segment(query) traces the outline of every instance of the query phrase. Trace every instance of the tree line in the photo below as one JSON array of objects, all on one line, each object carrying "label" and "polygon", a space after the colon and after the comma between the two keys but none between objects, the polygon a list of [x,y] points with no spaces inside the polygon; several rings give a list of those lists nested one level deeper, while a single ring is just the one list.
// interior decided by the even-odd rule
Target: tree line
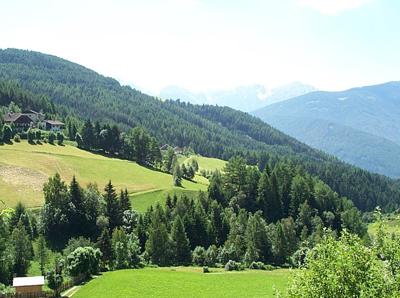
[{"label": "tree line", "polygon": [[241,155],[251,164],[255,165],[285,160],[289,160],[301,166],[312,175],[317,176],[341,196],[347,196],[361,211],[371,211],[378,205],[382,206],[387,212],[399,208],[400,194],[398,186],[391,179],[362,170],[344,163],[319,151],[313,149],[274,129],[260,120],[247,114],[229,108],[203,105],[199,106],[171,100],[162,101],[126,86],[122,86],[115,80],[101,76],[88,69],[61,59],[39,53],[8,49],[0,51],[0,74],[4,81],[18,81],[19,86],[38,97],[46,96],[52,102],[58,114],[66,121],[71,137],[75,136],[73,125],[87,118],[115,125],[126,134],[132,127],[142,127],[162,144],[193,148],[198,154],[227,160],[234,156]]}]

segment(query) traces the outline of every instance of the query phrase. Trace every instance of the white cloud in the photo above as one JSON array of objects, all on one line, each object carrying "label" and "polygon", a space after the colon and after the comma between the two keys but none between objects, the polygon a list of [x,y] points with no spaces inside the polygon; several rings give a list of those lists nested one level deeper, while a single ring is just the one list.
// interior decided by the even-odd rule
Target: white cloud
[{"label": "white cloud", "polygon": [[298,0],[298,3],[303,6],[311,8],[323,14],[332,15],[336,15],[344,11],[356,9],[372,1],[373,0]]}]

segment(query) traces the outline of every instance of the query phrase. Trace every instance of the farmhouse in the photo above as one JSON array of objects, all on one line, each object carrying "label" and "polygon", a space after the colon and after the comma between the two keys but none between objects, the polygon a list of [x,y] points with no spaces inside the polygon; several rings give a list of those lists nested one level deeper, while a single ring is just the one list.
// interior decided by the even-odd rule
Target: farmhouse
[{"label": "farmhouse", "polygon": [[28,116],[36,123],[43,121],[45,116],[44,114],[33,110],[25,110],[21,113]]},{"label": "farmhouse", "polygon": [[12,124],[18,129],[26,129],[30,127],[34,127],[35,122],[34,121],[28,114],[18,113],[8,113],[3,117],[6,124]]},{"label": "farmhouse", "polygon": [[13,279],[13,286],[15,289],[17,294],[30,294],[32,295],[37,294],[41,294],[42,292],[42,287],[44,284],[44,276],[37,276],[33,277],[17,277]]},{"label": "farmhouse", "polygon": [[57,132],[61,131],[64,127],[64,123],[56,120],[46,120],[44,121],[45,127],[45,129],[48,130],[52,131]]},{"label": "farmhouse", "polygon": [[22,113],[9,113],[3,116],[4,121],[6,124],[13,125],[17,131],[24,130],[31,128],[39,128],[57,132],[61,131],[65,127],[64,123],[56,120],[44,120],[44,114],[37,112],[33,110],[26,110]]}]

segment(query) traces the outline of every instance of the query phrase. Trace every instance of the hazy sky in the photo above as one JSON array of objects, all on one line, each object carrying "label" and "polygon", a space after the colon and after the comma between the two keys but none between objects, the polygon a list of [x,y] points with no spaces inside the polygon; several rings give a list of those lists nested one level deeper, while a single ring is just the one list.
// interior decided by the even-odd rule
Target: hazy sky
[{"label": "hazy sky", "polygon": [[400,79],[400,0],[234,0],[218,1],[188,0],[132,1],[115,0],[111,1],[57,0],[0,0],[0,48],[12,47],[33,50],[56,55],[86,66],[103,74],[156,93],[159,89],[168,85],[177,85],[194,91],[229,88],[241,85],[260,83],[272,87],[295,81],[299,81],[313,85],[320,89],[333,90]]}]

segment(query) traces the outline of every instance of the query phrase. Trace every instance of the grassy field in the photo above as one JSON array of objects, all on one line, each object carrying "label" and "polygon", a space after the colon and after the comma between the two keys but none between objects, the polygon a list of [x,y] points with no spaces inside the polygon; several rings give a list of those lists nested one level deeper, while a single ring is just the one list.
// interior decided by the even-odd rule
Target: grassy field
[{"label": "grassy field", "polygon": [[202,180],[198,182],[183,181],[183,188],[173,188],[171,175],[146,168],[129,161],[110,158],[88,152],[69,145],[61,146],[47,144],[37,145],[31,145],[24,141],[10,145],[0,145],[0,198],[10,207],[14,206],[19,200],[29,207],[37,207],[43,203],[42,187],[49,177],[57,172],[69,183],[74,174],[82,186],[95,181],[101,190],[110,178],[117,189],[127,188],[132,197],[133,205],[143,209],[147,208],[147,200],[151,203],[161,199],[159,195],[154,199],[148,191],[170,192],[175,190],[179,192],[188,191],[207,190],[206,181]]},{"label": "grassy field", "polygon": [[182,156],[177,160],[181,163],[190,164],[191,160],[193,159],[197,160],[199,167],[199,171],[203,170],[210,171],[221,170],[225,167],[226,163],[226,161],[220,159],[212,158],[205,157],[197,155],[193,155],[189,157]]},{"label": "grassy field", "polygon": [[283,269],[272,271],[258,271],[226,272],[219,270],[215,272],[207,274],[202,273],[202,268],[184,267],[176,268],[150,268],[134,270],[124,270],[104,273],[102,276],[94,279],[82,287],[77,293],[73,295],[73,298],[111,298],[116,297],[120,298],[135,297],[274,297],[274,293],[275,289],[284,292],[287,285],[289,274],[289,270]]},{"label": "grassy field", "polygon": [[[400,215],[395,215],[391,214],[386,216],[383,218],[385,225],[386,229],[386,232],[390,233],[400,233]],[[368,225],[368,233],[373,236],[377,234],[378,224],[375,222]]]}]

